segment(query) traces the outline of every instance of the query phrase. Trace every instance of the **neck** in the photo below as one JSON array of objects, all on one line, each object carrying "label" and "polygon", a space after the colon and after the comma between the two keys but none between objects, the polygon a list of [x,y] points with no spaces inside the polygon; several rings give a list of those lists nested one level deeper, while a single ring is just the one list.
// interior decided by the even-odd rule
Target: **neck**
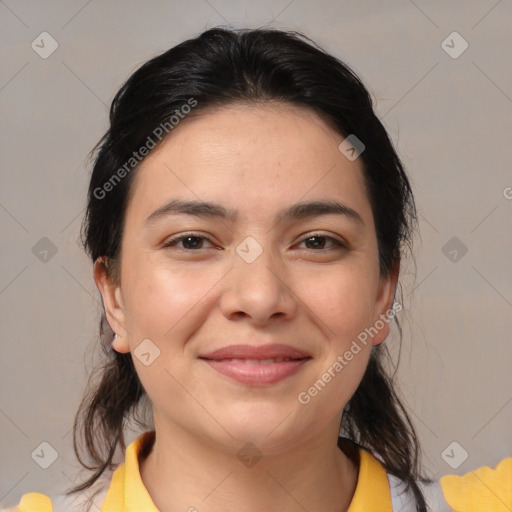
[{"label": "neck", "polygon": [[235,509],[240,512],[255,512],[277,510],[285,512],[303,512],[307,510],[322,510],[326,512],[347,512],[357,484],[357,463],[337,446],[337,438],[308,440],[276,455],[263,454],[261,458],[241,462],[235,448],[230,450],[192,435],[175,425],[158,425],[155,418],[155,429],[157,434],[148,454],[140,454],[139,461],[142,480],[157,508],[162,512],[195,511],[222,512]]}]

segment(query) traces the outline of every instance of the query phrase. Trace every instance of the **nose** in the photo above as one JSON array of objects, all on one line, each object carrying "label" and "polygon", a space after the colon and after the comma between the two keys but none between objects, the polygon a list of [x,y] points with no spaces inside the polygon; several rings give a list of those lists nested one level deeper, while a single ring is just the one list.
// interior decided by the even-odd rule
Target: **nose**
[{"label": "nose", "polygon": [[297,299],[293,290],[294,286],[293,278],[290,273],[286,271],[278,255],[269,250],[265,249],[254,261],[244,258],[243,252],[234,254],[233,267],[226,277],[225,290],[221,297],[220,308],[225,317],[231,320],[242,318],[250,319],[252,324],[262,326],[279,318],[283,321],[293,319],[297,309]]}]

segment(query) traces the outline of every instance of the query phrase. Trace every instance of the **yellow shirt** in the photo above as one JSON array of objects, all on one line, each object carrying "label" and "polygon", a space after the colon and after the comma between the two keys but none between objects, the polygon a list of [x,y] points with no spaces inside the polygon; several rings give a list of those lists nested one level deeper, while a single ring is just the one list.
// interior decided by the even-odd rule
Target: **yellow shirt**
[{"label": "yellow shirt", "polygon": [[[440,486],[444,510],[459,512],[512,512],[512,457],[504,460],[493,470],[485,466],[464,476],[447,475],[441,479]],[[153,438],[154,432],[150,431],[141,435],[126,448],[125,461],[114,471],[103,503],[100,512],[158,512],[140,476],[138,457],[142,447]],[[396,511],[416,510],[411,503],[405,508],[406,500],[396,501],[398,496],[392,495],[389,477],[380,462],[366,450],[359,449],[359,473],[355,493],[347,512],[394,512],[393,503]],[[29,493],[23,495],[17,507],[1,512],[62,512],[54,509],[50,498],[40,493]],[[65,512],[72,512],[67,505]],[[97,506],[91,509],[98,510]]]}]

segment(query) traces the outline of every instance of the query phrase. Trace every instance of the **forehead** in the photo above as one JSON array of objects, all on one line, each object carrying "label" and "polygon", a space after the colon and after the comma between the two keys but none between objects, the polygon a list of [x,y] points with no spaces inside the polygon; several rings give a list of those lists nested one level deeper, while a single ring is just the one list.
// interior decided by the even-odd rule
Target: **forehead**
[{"label": "forehead", "polygon": [[[344,138],[318,114],[309,108],[278,102],[259,102],[254,104],[246,103],[236,103],[216,108],[209,107],[190,116],[182,121],[155,153],[168,150],[198,159],[208,156],[220,159],[238,156],[245,157],[250,153],[261,161],[286,156],[287,161],[295,159],[299,160],[316,148],[316,153],[320,152]],[[244,155],[239,155],[240,150],[244,151]],[[292,154],[288,149],[295,149]]]},{"label": "forehead", "polygon": [[282,209],[287,203],[328,195],[333,199],[337,197],[348,203],[368,203],[361,159],[350,161],[337,148],[345,137],[311,109],[280,103],[255,104],[237,104],[215,109],[206,109],[186,119],[174,128],[166,140],[143,160],[136,172],[129,208],[142,215],[166,202],[169,198],[177,196],[225,203],[227,207],[246,207],[249,214],[251,210],[262,210],[262,198],[266,198],[265,209]]}]

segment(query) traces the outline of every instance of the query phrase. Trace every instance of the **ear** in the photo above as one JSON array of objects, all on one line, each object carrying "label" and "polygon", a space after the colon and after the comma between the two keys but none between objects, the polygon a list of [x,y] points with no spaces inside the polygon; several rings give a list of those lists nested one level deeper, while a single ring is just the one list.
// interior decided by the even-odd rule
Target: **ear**
[{"label": "ear", "polygon": [[373,322],[373,327],[379,331],[372,337],[372,345],[376,346],[383,342],[389,334],[390,329],[389,326],[390,322],[395,315],[395,312],[401,310],[397,308],[393,309],[393,306],[398,279],[400,266],[400,262],[398,259],[389,273],[380,279],[375,305],[375,312]]},{"label": "ear", "polygon": [[120,283],[115,283],[109,274],[107,266],[104,257],[100,257],[95,261],[93,274],[96,285],[102,297],[107,320],[111,328],[118,336],[114,341],[112,345],[117,352],[126,353],[131,351],[127,339],[125,325],[125,313],[121,288]]}]

